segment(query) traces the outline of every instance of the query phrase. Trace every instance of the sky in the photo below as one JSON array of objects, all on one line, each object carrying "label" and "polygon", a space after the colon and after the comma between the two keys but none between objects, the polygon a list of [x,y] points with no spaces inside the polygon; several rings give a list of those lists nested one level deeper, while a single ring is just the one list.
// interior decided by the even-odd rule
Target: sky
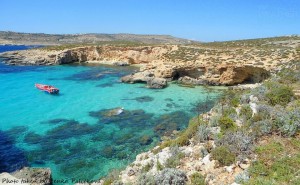
[{"label": "sky", "polygon": [[300,0],[0,0],[0,31],[13,31],[20,32],[61,34],[90,33],[122,33],[145,34],[164,34],[189,39],[201,41],[214,41],[233,40],[287,35],[296,34],[300,34]]}]

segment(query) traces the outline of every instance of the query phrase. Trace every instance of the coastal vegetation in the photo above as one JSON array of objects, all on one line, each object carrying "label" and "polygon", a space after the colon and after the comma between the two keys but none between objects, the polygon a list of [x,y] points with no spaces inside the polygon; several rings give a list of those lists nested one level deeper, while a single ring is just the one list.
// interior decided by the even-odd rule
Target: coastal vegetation
[{"label": "coastal vegetation", "polygon": [[[299,141],[300,131],[300,116],[299,101],[298,97],[295,93],[299,87],[299,83],[300,61],[295,61],[284,66],[282,70],[256,88],[250,89],[240,89],[228,90],[219,101],[208,113],[203,113],[206,119],[202,119],[203,115],[199,115],[194,118],[190,120],[188,127],[183,131],[177,134],[175,138],[163,141],[159,146],[154,148],[148,155],[162,155],[168,151],[170,156],[164,163],[159,163],[157,175],[153,175],[153,170],[150,166],[147,171],[141,172],[139,178],[145,184],[155,184],[170,179],[169,175],[183,184],[205,184],[215,182],[235,182],[241,184],[299,184],[300,180],[299,176],[300,160],[300,145]],[[211,161],[205,165],[214,164],[208,171],[197,168],[190,172],[185,167],[190,159],[193,163],[197,163],[198,160]],[[183,151],[187,146],[192,148],[200,142],[201,150],[196,151],[192,158]],[[222,173],[217,170],[224,167],[230,171],[238,169],[238,172],[230,173],[225,172],[231,181],[225,181],[221,179]],[[164,180],[162,179],[162,174],[166,175]],[[212,180],[212,174],[214,174],[215,181]],[[166,184],[177,184],[174,182]],[[184,178],[184,173],[187,178]],[[200,116],[200,123],[198,118]]]},{"label": "coastal vegetation", "polygon": [[[116,41],[100,41],[95,43],[91,43],[73,44],[64,44],[62,45],[46,46],[38,49],[48,51],[59,51],[63,50],[76,48],[81,47],[96,46],[94,47],[106,46],[110,46],[127,47],[132,47],[145,46],[145,44],[140,42],[128,41],[124,40],[120,40]],[[150,46],[157,44],[146,44]]]},{"label": "coastal vegetation", "polygon": [[[156,118],[142,110],[126,110],[119,116],[113,116],[116,110],[105,110],[93,111],[88,114],[103,124],[117,123],[120,128],[125,130],[134,122],[134,130],[124,134],[115,135],[110,139],[116,141],[116,146],[110,145],[103,146],[98,152],[107,159],[116,158],[122,160],[132,161],[135,156],[128,156],[125,151],[154,144],[157,140],[161,139],[160,144],[144,155],[138,156],[135,162],[123,171],[112,171],[104,179],[104,185],[124,182],[124,176],[134,176],[133,181],[128,183],[143,184],[204,184],[220,182],[224,183],[255,184],[299,184],[299,141],[300,118],[299,100],[300,90],[299,37],[294,36],[263,39],[255,39],[251,40],[173,45],[146,44],[132,41],[103,41],[93,43],[58,45],[38,49],[46,53],[67,50],[59,55],[47,55],[54,60],[59,56],[62,64],[68,59],[66,63],[91,60],[128,60],[129,64],[142,63],[146,66],[144,70],[147,80],[157,75],[161,78],[172,80],[178,80],[186,77],[199,80],[204,74],[204,70],[212,81],[206,84],[220,85],[220,81],[213,81],[219,79],[243,80],[224,83],[228,85],[262,82],[253,88],[236,87],[228,89],[213,107],[209,107],[209,100],[203,101],[200,105],[196,102],[194,106],[195,117],[189,120],[187,128],[183,129],[188,120],[187,116],[181,112],[176,112]],[[39,144],[46,149],[50,145],[56,153],[46,156],[44,150],[35,150],[46,158],[54,157],[56,163],[61,162],[59,157],[70,155],[63,149],[76,150],[73,145],[61,147],[58,143],[67,137],[72,138],[74,134],[80,136],[87,135],[92,132],[94,137],[90,138],[95,142],[101,141],[104,136],[97,133],[103,126],[92,126],[72,120],[63,120],[61,125],[53,129],[43,136],[33,132],[26,133],[23,140],[28,144],[35,145]],[[78,170],[81,165],[93,167],[93,163],[82,160],[78,161],[74,160],[61,169],[64,174],[71,174],[70,167]],[[105,76],[86,75],[79,73],[66,79],[71,80],[96,80]],[[153,97],[147,96],[123,99],[140,103],[153,101]],[[167,108],[177,107],[176,103],[168,100]],[[143,129],[153,127],[153,132],[145,134]],[[86,47],[90,49],[82,51],[77,47]],[[119,147],[127,142],[128,148]],[[82,142],[75,145],[85,148]],[[226,175],[230,177],[225,180],[220,177]],[[138,82],[145,76],[138,76]],[[110,76],[119,75],[110,72]],[[196,84],[188,84],[191,88]],[[262,73],[257,74],[260,68]],[[34,159],[29,155],[30,161]],[[89,156],[95,156],[92,152]]]}]

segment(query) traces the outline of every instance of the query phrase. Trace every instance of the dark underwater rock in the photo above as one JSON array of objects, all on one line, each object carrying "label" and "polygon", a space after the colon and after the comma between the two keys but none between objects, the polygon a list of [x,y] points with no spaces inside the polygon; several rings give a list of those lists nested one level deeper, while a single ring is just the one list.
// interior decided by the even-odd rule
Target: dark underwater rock
[{"label": "dark underwater rock", "polygon": [[163,100],[168,101],[172,102],[174,100],[170,98],[167,98]]},{"label": "dark underwater rock", "polygon": [[132,99],[128,98],[122,99],[123,100],[134,100],[141,103],[146,102],[150,102],[154,100],[154,98],[149,96],[140,96],[142,97],[130,98]]},{"label": "dark underwater rock", "polygon": [[27,165],[27,161],[25,155],[23,151],[15,146],[14,143],[13,139],[6,134],[5,132],[1,131],[0,132],[0,173],[5,172],[9,172],[9,173],[22,168],[23,167]]},{"label": "dark underwater rock", "polygon": [[23,134],[24,133],[28,130],[28,127],[24,126],[17,126],[10,129],[11,130],[6,131],[6,134],[13,137],[16,137]]},{"label": "dark underwater rock", "polygon": [[164,122],[159,124],[154,127],[154,132],[160,136],[160,137],[165,136],[170,136],[173,132],[174,130],[178,130],[181,128],[176,124],[178,123],[170,122],[172,123]]},{"label": "dark underwater rock", "polygon": [[139,143],[142,145],[147,145],[151,144],[153,140],[150,136],[146,135],[143,136],[139,139]]},{"label": "dark underwater rock", "polygon": [[139,102],[150,102],[154,100],[155,99],[149,96],[141,96],[143,97],[138,97],[133,99]]},{"label": "dark underwater rock", "polygon": [[113,87],[114,85],[114,83],[106,83],[102,84],[96,85],[96,87],[106,88],[107,87]]},{"label": "dark underwater rock", "polygon": [[29,134],[28,132],[24,138],[24,142],[30,144],[37,144],[41,142],[42,142],[43,138],[42,136],[37,134],[33,132],[29,132]]},{"label": "dark underwater rock", "polygon": [[157,118],[155,122],[158,123],[153,129],[155,133],[161,137],[166,136],[170,136],[173,132],[175,130],[179,130],[185,127],[188,123],[189,117],[185,112],[181,111],[178,111],[167,114],[164,114]]},{"label": "dark underwater rock", "polygon": [[104,147],[101,151],[102,156],[103,156],[107,158],[113,158],[113,157],[115,153],[115,149],[111,146],[108,146]]},{"label": "dark underwater rock", "polygon": [[133,124],[137,127],[135,128],[142,127],[146,127],[151,126],[153,114],[145,113],[145,111],[140,109],[141,110],[124,110],[122,113],[122,114],[115,116],[109,116],[111,117],[105,116],[105,114],[109,109],[102,109],[104,110],[97,111],[93,111],[89,113],[90,116],[95,117],[99,119],[99,123],[104,124],[112,124],[112,123],[116,124],[122,128],[126,127],[130,127],[131,128]]},{"label": "dark underwater rock", "polygon": [[59,119],[48,120],[50,121],[44,122],[42,123],[53,124],[58,124],[65,123],[69,121],[68,119],[63,119],[57,118]]},{"label": "dark underwater rock", "polygon": [[69,138],[71,138],[81,136],[98,132],[101,128],[102,127],[86,124],[88,123],[80,123],[74,120],[69,120],[69,121],[51,130],[46,133],[45,139],[50,140],[48,139],[63,140]]}]

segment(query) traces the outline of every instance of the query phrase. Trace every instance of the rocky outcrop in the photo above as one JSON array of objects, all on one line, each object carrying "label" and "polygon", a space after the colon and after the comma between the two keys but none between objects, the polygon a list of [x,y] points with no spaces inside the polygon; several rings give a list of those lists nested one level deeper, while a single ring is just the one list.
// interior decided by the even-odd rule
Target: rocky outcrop
[{"label": "rocky outcrop", "polygon": [[153,77],[153,75],[147,71],[145,71],[143,72],[137,73],[125,76],[121,78],[121,81],[127,83],[146,83],[148,88],[153,88],[157,89],[164,88],[167,86],[167,80],[163,78]]},{"label": "rocky outcrop", "polygon": [[46,65],[67,64],[77,62],[81,63],[91,61],[99,63],[108,63],[121,66],[133,64],[148,63],[158,59],[165,53],[170,50],[170,46],[147,46],[129,47],[107,46],[87,46],[85,47],[79,47],[68,49],[61,50],[57,49],[50,49],[44,48],[10,52],[2,53],[1,52],[0,57],[5,58],[5,63],[12,65]]},{"label": "rocky outcrop", "polygon": [[151,63],[144,67],[138,72],[129,76],[121,80],[124,82],[134,83],[139,82],[145,82],[148,77],[155,78],[163,78],[169,80],[178,80],[179,83],[191,85],[233,85],[243,83],[257,83],[262,81],[269,77],[270,72],[263,68],[258,67],[249,65],[224,65],[222,64],[213,66],[209,65],[186,64],[174,65],[159,64],[159,65]]},{"label": "rocky outcrop", "polygon": [[150,78],[147,82],[147,87],[150,88],[159,89],[163,88],[167,86],[167,80],[163,78]]},{"label": "rocky outcrop", "polygon": [[25,167],[22,169],[17,171],[10,174],[8,173],[1,173],[0,176],[0,180],[1,184],[13,184],[41,185],[52,185],[52,181],[51,170],[48,168],[31,168]]},{"label": "rocky outcrop", "polygon": [[232,85],[244,83],[257,83],[262,81],[268,77],[270,73],[264,66],[258,66],[253,64],[233,63],[205,63],[197,61],[179,61],[166,58],[167,55],[178,50],[178,46],[170,45],[166,45],[162,46],[138,46],[134,47],[108,46],[90,46],[61,50],[34,49],[22,51],[7,52],[0,55],[1,56],[6,58],[5,62],[12,65],[44,65],[67,64],[77,62],[90,62],[123,66],[125,65],[142,64],[140,71],[122,78],[121,81],[128,83],[146,83],[148,88],[163,88],[167,86],[167,81],[176,80],[183,84],[194,85]]},{"label": "rocky outcrop", "polygon": [[[206,183],[211,185],[218,184],[232,184],[235,180],[235,176],[243,172],[249,168],[250,164],[249,160],[242,161],[238,161],[230,166],[221,167],[216,160],[212,160],[210,155],[208,152],[204,143],[200,144],[191,144],[187,146],[178,147],[178,152],[182,153],[182,158],[180,160],[180,165],[173,168],[185,173],[182,173],[190,179],[193,174],[197,172],[206,175]],[[167,165],[168,161],[174,154],[170,147],[168,147],[157,153],[150,151],[143,153],[136,156],[136,160],[120,173],[119,177],[120,181],[125,184],[139,184],[142,175],[147,176],[153,177],[154,180],[158,181],[160,176],[165,169],[161,171],[159,170]],[[186,178],[186,182],[181,184],[188,184]],[[145,172],[145,168],[147,168],[148,172]],[[211,141],[213,146],[214,146],[213,140]],[[168,177],[164,176],[165,180]]]}]

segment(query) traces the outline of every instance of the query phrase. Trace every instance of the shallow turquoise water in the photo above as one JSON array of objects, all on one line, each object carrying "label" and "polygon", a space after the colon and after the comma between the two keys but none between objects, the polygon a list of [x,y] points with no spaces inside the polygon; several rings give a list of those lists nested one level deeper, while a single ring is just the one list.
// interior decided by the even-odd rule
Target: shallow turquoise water
[{"label": "shallow turquoise water", "polygon": [[[193,109],[195,102],[204,101],[209,90],[203,87],[189,88],[181,87],[175,84],[170,84],[168,88],[159,90],[144,88],[144,84],[127,84],[119,83],[119,78],[132,72],[135,68],[121,67],[74,65],[39,67],[26,67],[6,66],[0,63],[0,137],[6,141],[7,148],[0,147],[0,155],[5,161],[0,162],[0,171],[12,171],[23,166],[51,167],[54,179],[96,179],[106,174],[110,169],[123,167],[134,159],[135,155],[152,147],[158,142],[161,136],[170,134],[172,130],[180,130],[186,127],[188,121],[195,113]],[[35,82],[55,85],[60,89],[60,94],[56,96],[47,94],[38,90],[34,86]],[[124,112],[118,116],[107,117],[104,111],[117,107],[124,107]],[[212,99],[216,99],[221,92],[216,88],[208,94]]]}]

